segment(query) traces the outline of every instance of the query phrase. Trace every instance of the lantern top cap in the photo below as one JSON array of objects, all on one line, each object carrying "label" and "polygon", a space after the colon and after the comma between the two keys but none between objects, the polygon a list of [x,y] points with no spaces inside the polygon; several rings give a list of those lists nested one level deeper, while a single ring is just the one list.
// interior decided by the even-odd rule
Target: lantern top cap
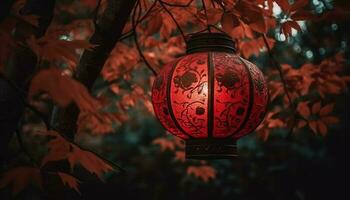
[{"label": "lantern top cap", "polygon": [[201,52],[207,52],[209,51],[218,52],[235,53],[234,43],[231,37],[228,35],[222,32],[204,32],[200,33],[196,33],[190,36],[188,41],[187,43],[187,47],[186,54]]}]

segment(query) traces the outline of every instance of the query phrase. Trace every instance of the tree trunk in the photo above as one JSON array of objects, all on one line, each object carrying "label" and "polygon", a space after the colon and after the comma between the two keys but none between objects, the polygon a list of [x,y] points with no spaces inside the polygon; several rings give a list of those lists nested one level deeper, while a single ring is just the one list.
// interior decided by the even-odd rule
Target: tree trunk
[{"label": "tree trunk", "polygon": [[[98,45],[92,50],[85,50],[76,69],[75,79],[79,81],[91,91],[93,84],[99,75],[102,68],[106,60],[121,36],[125,25],[135,4],[136,0],[109,0],[108,5],[102,16],[97,18],[97,26],[95,27],[95,31],[90,40],[91,44]],[[52,116],[51,122],[54,129],[65,135],[70,139],[74,139],[74,134],[77,129],[77,119],[79,114],[79,110],[75,104],[72,104],[65,108],[60,108],[55,106]]]}]

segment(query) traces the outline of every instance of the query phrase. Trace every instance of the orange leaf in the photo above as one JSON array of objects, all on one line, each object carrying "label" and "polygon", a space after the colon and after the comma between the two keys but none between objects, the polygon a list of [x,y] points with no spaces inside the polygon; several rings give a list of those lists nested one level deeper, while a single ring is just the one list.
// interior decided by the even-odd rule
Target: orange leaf
[{"label": "orange leaf", "polygon": [[175,160],[179,160],[181,162],[185,162],[185,152],[183,151],[176,151],[175,154]]},{"label": "orange leaf", "polygon": [[167,13],[161,13],[161,16],[159,16],[163,19],[161,28],[160,29],[160,34],[162,39],[168,39],[173,31],[176,30],[176,25],[173,21],[168,15]]},{"label": "orange leaf", "polygon": [[318,133],[317,128],[317,122],[315,121],[310,121],[309,124],[310,129],[311,128],[313,132],[317,134]]},{"label": "orange leaf", "polygon": [[320,119],[318,122],[317,120],[318,130],[320,131],[321,135],[325,136],[327,133],[328,132],[327,127]]},{"label": "orange leaf", "polygon": [[307,122],[304,120],[302,120],[298,122],[297,127],[300,128],[301,128],[307,125]]},{"label": "orange leaf", "polygon": [[322,117],[321,119],[324,123],[328,125],[335,124],[339,123],[340,122],[339,118],[332,116],[325,116],[327,117]]},{"label": "orange leaf", "polygon": [[328,104],[322,108],[321,108],[320,112],[320,116],[324,116],[330,114],[333,110],[334,106],[333,102],[332,104]]},{"label": "orange leaf", "polygon": [[322,103],[318,102],[314,104],[313,103],[312,110],[312,114],[316,114],[320,112],[321,104]]},{"label": "orange leaf", "polygon": [[28,167],[18,167],[5,172],[4,174],[0,180],[0,188],[2,188],[10,184],[12,184],[12,193],[15,195],[22,191],[23,189],[31,183],[33,183],[37,186],[41,188],[42,188],[42,179],[40,171],[38,168]]},{"label": "orange leaf", "polygon": [[240,15],[241,20],[243,21],[250,26],[250,28],[257,32],[262,33],[266,33],[267,29],[262,9],[255,3],[254,3],[250,1],[237,1],[237,3],[235,7],[235,9]]},{"label": "orange leaf", "polygon": [[47,146],[49,150],[42,160],[41,165],[42,166],[43,166],[49,162],[62,160],[66,159],[67,156],[70,151],[71,146],[69,142],[68,142],[63,138],[56,132],[52,131],[49,131],[45,133],[41,133],[41,135],[45,136],[45,135],[54,137],[54,139],[50,140],[47,144]]},{"label": "orange leaf", "polygon": [[121,123],[121,121],[125,121],[125,120],[122,115],[120,115],[104,112],[88,112],[82,111],[84,112],[80,112],[77,123],[78,127],[78,133],[80,133],[85,130],[89,130],[92,134],[97,135],[103,135],[114,132],[113,131],[113,124],[116,123]]},{"label": "orange leaf", "polygon": [[216,24],[220,21],[223,14],[223,13],[222,9],[214,8],[211,8],[207,9],[208,20],[208,24]]},{"label": "orange leaf", "polygon": [[92,174],[96,174],[102,181],[102,174],[109,171],[113,171],[114,170],[112,166],[111,166],[91,152],[87,151],[81,149],[75,145],[73,145],[73,149],[68,156],[67,161],[68,159],[71,169],[78,163],[79,163]]},{"label": "orange leaf", "polygon": [[160,145],[162,151],[164,151],[168,149],[172,151],[175,150],[175,146],[174,142],[165,138],[158,138],[154,140],[153,141],[153,142],[151,143]]},{"label": "orange leaf", "polygon": [[230,34],[233,28],[234,28],[234,24],[233,17],[234,17],[232,13],[224,13],[221,20],[221,23],[223,31],[224,31],[228,34]]},{"label": "orange leaf", "polygon": [[162,16],[158,15],[160,16],[156,16],[152,18],[148,21],[146,32],[145,34],[147,35],[151,35],[159,31],[162,25]]},{"label": "orange leaf", "polygon": [[64,107],[73,101],[76,103],[80,110],[87,111],[94,111],[99,107],[99,103],[91,96],[86,88],[82,84],[66,75],[63,74],[61,70],[54,68],[45,69],[40,71],[32,80],[29,91],[29,98],[39,91],[43,91],[49,93],[49,94],[57,104]]},{"label": "orange leaf", "polygon": [[187,174],[191,175],[191,174],[198,178],[202,179],[204,182],[208,182],[210,178],[211,179],[214,179],[216,176],[216,171],[213,167],[209,166],[189,166],[187,169]]},{"label": "orange leaf", "polygon": [[73,170],[74,166],[79,163],[83,167],[90,172],[97,175],[101,180],[103,172],[113,171],[114,169],[107,163],[93,153],[92,152],[80,149],[77,145],[71,143],[64,138],[58,133],[54,131],[49,131],[46,133],[40,133],[40,135],[45,135],[49,136],[54,137],[47,145],[54,145],[49,147],[49,152],[47,156],[43,160],[43,165],[48,162],[60,160],[67,159],[69,163],[72,170]]},{"label": "orange leaf", "polygon": [[66,61],[70,61],[76,63],[77,63],[78,59],[78,56],[76,52],[76,49],[90,49],[94,47],[95,46],[91,44],[87,41],[83,40],[74,40],[72,41],[60,40],[54,37],[47,35],[44,36],[44,37],[37,39],[33,36],[32,36],[26,41],[28,45],[35,53],[39,58],[45,59],[50,61],[50,62],[58,60],[61,61],[62,59]]},{"label": "orange leaf", "polygon": [[81,194],[79,189],[78,187],[78,183],[79,185],[80,181],[74,177],[68,174],[61,172],[57,172],[58,176],[59,176],[63,183],[63,184],[68,186],[72,189],[73,189],[80,194]]},{"label": "orange leaf", "polygon": [[298,104],[297,110],[300,114],[302,117],[307,118],[309,117],[311,113],[310,114],[310,109],[307,104],[307,102],[302,102]]}]

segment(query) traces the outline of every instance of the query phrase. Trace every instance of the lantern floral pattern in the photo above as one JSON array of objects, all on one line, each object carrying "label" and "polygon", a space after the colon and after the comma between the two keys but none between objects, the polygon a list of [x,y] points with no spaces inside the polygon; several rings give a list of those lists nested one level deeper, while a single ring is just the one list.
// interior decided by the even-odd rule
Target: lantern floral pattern
[{"label": "lantern floral pattern", "polygon": [[253,131],[260,123],[263,119],[265,114],[268,101],[268,93],[266,84],[262,72],[253,64],[232,53],[209,51],[211,52],[199,52],[186,55],[164,66],[156,78],[152,90],[152,100],[155,112],[162,125],[170,132],[176,136],[188,140],[212,138],[237,140]]}]

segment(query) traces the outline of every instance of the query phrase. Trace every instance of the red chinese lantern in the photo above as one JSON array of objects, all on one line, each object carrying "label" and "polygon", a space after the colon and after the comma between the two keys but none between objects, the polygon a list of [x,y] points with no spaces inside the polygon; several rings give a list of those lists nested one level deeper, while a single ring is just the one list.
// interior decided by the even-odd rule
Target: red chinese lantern
[{"label": "red chinese lantern", "polygon": [[236,141],[254,130],[264,118],[268,100],[267,86],[262,73],[255,65],[235,54],[234,44],[231,38],[223,33],[199,33],[190,37],[187,46],[187,54],[170,63],[166,64],[157,76],[152,89],[152,103],[157,117],[163,126],[172,134],[185,140],[186,144],[186,158],[204,159],[229,158],[237,156]]}]

